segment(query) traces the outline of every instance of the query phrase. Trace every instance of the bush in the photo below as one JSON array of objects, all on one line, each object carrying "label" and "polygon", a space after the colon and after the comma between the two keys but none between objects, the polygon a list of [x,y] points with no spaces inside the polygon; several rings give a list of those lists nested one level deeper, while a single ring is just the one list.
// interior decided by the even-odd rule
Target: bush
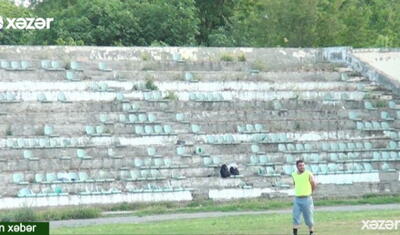
[{"label": "bush", "polygon": [[165,99],[174,100],[178,100],[178,98],[174,92],[170,91],[169,90],[167,97],[166,95]]},{"label": "bush", "polygon": [[97,208],[82,207],[76,208],[64,208],[51,209],[39,211],[33,210],[35,209],[25,207],[25,208],[18,209],[1,213],[0,220],[2,222],[22,221],[20,222],[42,221],[63,220],[70,219],[79,219],[92,218],[96,218],[101,216],[101,210]]},{"label": "bush", "polygon": [[146,89],[153,90],[158,90],[158,88],[154,83],[154,81],[150,79],[151,80],[147,80],[145,84]]},{"label": "bush", "polygon": [[147,61],[150,60],[150,55],[149,54],[145,52],[145,54],[144,52],[141,56],[141,58],[143,61]]},{"label": "bush", "polygon": [[376,103],[376,107],[379,108],[381,108],[386,107],[386,103],[388,103],[384,100],[378,100]]},{"label": "bush", "polygon": [[222,61],[230,62],[234,61],[234,57],[231,55],[227,54],[223,54],[220,59]]},{"label": "bush", "polygon": [[238,56],[238,61],[243,62],[247,61],[246,60],[246,58],[244,54],[242,54]]},{"label": "bush", "polygon": [[12,136],[13,134],[11,128],[11,126],[8,126],[6,130],[6,136]]},{"label": "bush", "polygon": [[38,216],[34,211],[32,208],[25,207],[20,209],[19,209],[6,213],[2,216],[1,221],[5,222],[8,221],[30,222],[39,220]]},{"label": "bush", "polygon": [[252,66],[252,70],[253,69],[261,71],[265,71],[266,69],[266,68],[265,64],[258,60],[254,62]]},{"label": "bush", "polygon": [[55,220],[77,219],[94,218],[96,218],[101,216],[101,210],[96,208],[82,207],[78,207],[80,208],[75,208],[57,209],[49,210],[38,212],[38,217],[42,220],[46,221]]}]

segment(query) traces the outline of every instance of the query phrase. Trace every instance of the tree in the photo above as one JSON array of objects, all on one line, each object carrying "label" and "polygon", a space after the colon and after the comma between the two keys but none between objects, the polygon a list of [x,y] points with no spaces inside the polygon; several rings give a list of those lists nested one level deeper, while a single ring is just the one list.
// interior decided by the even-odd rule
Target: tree
[{"label": "tree", "polygon": [[36,5],[36,11],[43,13],[48,12],[45,17],[55,17],[55,22],[51,31],[39,32],[35,41],[37,44],[88,45],[110,46],[114,45],[123,46],[148,46],[154,44],[179,46],[188,45],[195,45],[195,37],[198,33],[198,22],[195,5],[193,0],[173,0],[169,1],[157,0],[126,1],[116,0],[95,0],[91,1],[81,0],[61,1],[63,0],[52,0]]},{"label": "tree", "polygon": [[[5,29],[3,28],[0,32],[0,45],[21,45],[28,44],[30,36],[31,38],[34,32],[26,30]],[[28,17],[33,16],[33,13],[28,9],[22,7],[18,7],[11,3],[7,0],[0,0],[0,16],[2,16],[4,24],[6,24],[5,18]]]},{"label": "tree", "polygon": [[195,38],[199,33],[199,21],[197,15],[197,11],[194,0],[171,0],[167,1],[161,0],[144,0],[140,1],[125,1],[126,8],[131,9],[132,14],[138,17],[138,23],[141,30],[140,36],[141,38],[141,45],[148,46],[154,44],[158,44],[176,46],[193,46],[197,44]]},{"label": "tree", "polygon": [[218,35],[224,32],[229,32],[230,23],[230,19],[233,15],[236,1],[232,0],[196,0],[196,6],[198,10],[198,16],[200,20],[200,33],[197,38],[198,43],[202,45],[209,46],[210,44],[210,37],[212,41],[212,39],[218,37],[222,37]]},{"label": "tree", "polygon": [[36,5],[36,12],[44,12],[50,7],[55,7],[52,11],[48,11],[45,16],[54,18],[55,20],[50,30],[38,32],[35,41],[36,44],[44,44],[48,45],[53,44],[91,45],[105,46],[108,45],[141,45],[140,31],[138,19],[130,10],[125,8],[124,4],[118,0],[94,0],[90,1],[78,0],[68,1],[64,2],[60,0],[55,1],[46,1],[42,4]]}]

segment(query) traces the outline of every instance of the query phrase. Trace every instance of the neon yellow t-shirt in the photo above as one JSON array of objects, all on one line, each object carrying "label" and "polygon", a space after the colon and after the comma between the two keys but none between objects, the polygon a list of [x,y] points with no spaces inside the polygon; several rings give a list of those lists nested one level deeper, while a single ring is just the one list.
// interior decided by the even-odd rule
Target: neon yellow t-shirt
[{"label": "neon yellow t-shirt", "polygon": [[295,185],[295,195],[298,196],[308,196],[312,194],[312,189],[310,181],[310,176],[312,176],[312,174],[310,171],[306,170],[302,173],[300,174],[299,175],[297,171],[292,173],[292,175]]}]

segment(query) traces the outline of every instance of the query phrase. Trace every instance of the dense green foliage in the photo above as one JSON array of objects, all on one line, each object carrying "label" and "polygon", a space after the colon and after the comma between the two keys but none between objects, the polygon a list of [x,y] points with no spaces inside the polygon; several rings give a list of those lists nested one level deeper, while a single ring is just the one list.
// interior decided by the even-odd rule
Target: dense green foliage
[{"label": "dense green foliage", "polygon": [[318,47],[346,45],[356,47],[400,47],[400,1],[396,0],[167,0],[90,0],[45,0],[28,9],[14,6],[7,0],[0,0],[0,15],[4,17],[25,17],[29,16],[46,17],[53,17],[55,20],[50,30],[25,31],[17,30],[4,30],[0,34],[0,44],[47,45],[88,45],[111,46],[209,46],[294,47]]}]

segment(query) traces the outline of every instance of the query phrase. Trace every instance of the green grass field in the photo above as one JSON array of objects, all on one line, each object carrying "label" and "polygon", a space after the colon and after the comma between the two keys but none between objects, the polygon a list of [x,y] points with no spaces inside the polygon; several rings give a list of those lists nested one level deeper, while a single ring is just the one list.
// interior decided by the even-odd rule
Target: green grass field
[{"label": "green grass field", "polygon": [[[51,230],[51,234],[153,234],[291,234],[291,214],[270,214],[266,215],[256,215],[236,216],[213,218],[176,220],[169,221],[138,224],[114,224],[93,226],[74,228],[63,228]],[[316,226],[315,228],[316,234],[336,234],[340,235],[377,234],[399,234],[400,228],[397,230],[361,230],[362,224],[362,220],[368,220],[375,219],[400,220],[400,211],[396,210],[386,210],[384,211],[339,212],[315,212],[315,218]],[[300,234],[307,234],[307,228],[303,225],[300,230]]]},{"label": "green grass field", "polygon": [[[277,199],[256,198],[254,199],[242,199],[230,201],[211,201],[213,200],[195,201],[184,204],[172,202],[145,204],[134,204],[122,203],[105,209],[106,211],[123,210],[130,210],[134,211],[133,215],[140,216],[159,214],[184,213],[194,213],[201,212],[220,211],[224,212],[233,211],[255,211],[276,209],[291,208],[292,206],[292,199],[285,199],[287,200]],[[314,200],[314,206],[356,205],[373,204],[379,204],[400,203],[400,196],[388,195],[366,195],[358,198],[317,199]]]}]

